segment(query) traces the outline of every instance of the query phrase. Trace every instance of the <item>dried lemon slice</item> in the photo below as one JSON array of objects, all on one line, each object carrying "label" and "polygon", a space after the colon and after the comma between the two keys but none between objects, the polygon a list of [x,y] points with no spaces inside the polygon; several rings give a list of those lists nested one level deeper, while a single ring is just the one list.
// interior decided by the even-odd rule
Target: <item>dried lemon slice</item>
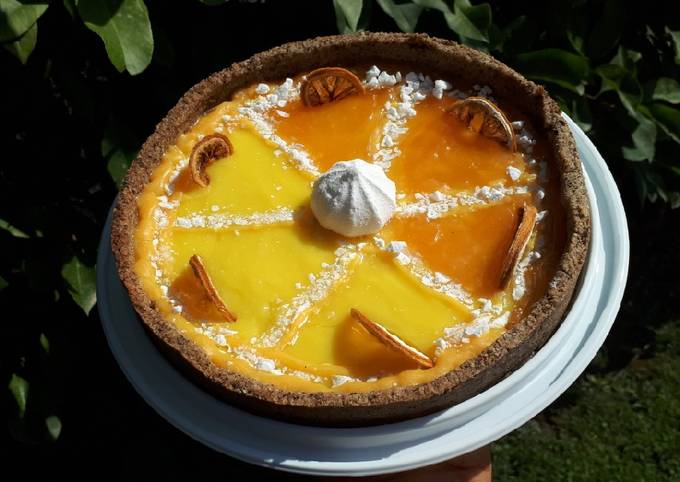
[{"label": "dried lemon slice", "polygon": [[390,332],[382,326],[372,321],[358,310],[352,307],[351,312],[352,317],[362,325],[372,335],[389,348],[397,352],[402,354],[419,365],[424,368],[432,368],[434,365],[431,359],[426,355],[410,345],[394,334]]},{"label": "dried lemon slice", "polygon": [[315,70],[307,74],[306,78],[302,83],[300,93],[302,101],[305,106],[316,106],[338,100],[356,93],[364,93],[364,86],[357,76],[348,70],[338,67],[327,67]]},{"label": "dried lemon slice", "polygon": [[194,274],[219,312],[230,322],[235,322],[237,318],[227,307],[223,300],[220,297],[213,283],[208,274],[202,259],[199,255],[192,255],[189,261],[190,266]]},{"label": "dried lemon slice", "polygon": [[227,137],[221,134],[212,134],[206,136],[193,147],[190,157],[189,166],[192,179],[201,186],[205,187],[209,184],[210,180],[205,171],[208,165],[217,160],[228,156],[233,153],[233,146]]},{"label": "dried lemon slice", "polygon": [[516,267],[533,231],[537,217],[537,212],[536,208],[525,204],[521,209],[519,223],[512,242],[504,259],[501,272],[500,283],[501,290],[506,287]]},{"label": "dried lemon slice", "polygon": [[455,103],[448,111],[475,132],[479,133],[484,136],[497,141],[505,146],[512,151],[516,151],[516,143],[513,129],[511,124],[502,111],[493,103],[487,99],[482,97],[469,97]]}]

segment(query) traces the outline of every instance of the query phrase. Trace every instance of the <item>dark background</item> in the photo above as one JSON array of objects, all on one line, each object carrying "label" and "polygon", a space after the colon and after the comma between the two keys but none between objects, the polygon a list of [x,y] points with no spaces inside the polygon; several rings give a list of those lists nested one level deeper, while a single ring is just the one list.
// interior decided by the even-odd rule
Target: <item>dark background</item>
[{"label": "dark background", "polygon": [[[155,39],[154,61],[141,75],[120,74],[111,66],[99,38],[55,2],[40,20],[38,45],[25,67],[5,51],[0,51],[0,109],[5,127],[0,130],[0,217],[30,236],[22,239],[0,229],[0,275],[9,283],[0,293],[2,332],[0,339],[0,377],[5,388],[15,372],[31,383],[26,412],[21,418],[10,391],[3,388],[2,409],[9,430],[3,431],[3,465],[21,478],[41,474],[52,477],[63,474],[125,479],[147,475],[164,480],[218,476],[228,480],[297,479],[293,476],[257,468],[216,453],[177,431],[145,404],[122,375],[106,344],[95,308],[86,316],[71,298],[60,270],[74,256],[93,267],[102,225],[117,191],[100,148],[104,135],[112,135],[123,152],[134,152],[178,99],[193,84],[234,62],[285,42],[338,33],[332,2],[320,1],[229,2],[216,8],[187,0],[175,2],[147,1]],[[621,312],[604,348],[582,378],[543,415],[493,446],[498,480],[678,480],[680,476],[680,374],[679,212],[661,201],[641,203],[637,169],[605,151],[620,188],[628,216],[632,250],[629,281]],[[523,12],[540,22],[560,13],[548,3],[506,2],[493,5],[494,22],[502,26]],[[648,24],[661,31],[672,15],[654,2],[630,3],[630,43],[636,43],[635,33]],[[456,38],[438,16],[423,16],[417,30],[448,38]],[[374,5],[369,30],[397,30],[392,20]],[[57,441],[50,440],[43,423],[47,415],[57,415],[63,427]],[[595,111],[593,124],[600,134],[616,131],[604,113]],[[41,333],[49,340],[49,351],[40,344]],[[538,37],[531,41],[540,46],[552,40]]]}]

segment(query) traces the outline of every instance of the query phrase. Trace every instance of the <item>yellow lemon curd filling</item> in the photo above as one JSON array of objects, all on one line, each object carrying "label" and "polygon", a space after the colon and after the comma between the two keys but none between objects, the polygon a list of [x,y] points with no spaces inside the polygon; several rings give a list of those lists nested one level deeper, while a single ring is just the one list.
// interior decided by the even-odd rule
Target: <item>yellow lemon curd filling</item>
[{"label": "yellow lemon curd filling", "polygon": [[[169,322],[204,350],[216,365],[294,391],[369,391],[426,382],[445,374],[482,351],[510,327],[545,290],[565,241],[557,172],[548,169],[546,144],[519,113],[510,114],[519,147],[516,152],[467,128],[446,110],[467,93],[417,75],[385,79],[369,72],[365,92],[311,108],[299,101],[300,79],[248,87],[205,114],[169,147],[138,200],[140,217],[136,233],[136,272],[146,293]],[[379,164],[397,186],[397,209],[391,221],[376,236],[345,238],[320,226],[309,209],[312,182],[336,162],[356,158]],[[234,153],[207,166],[210,184],[203,188],[193,182],[187,164],[193,148],[204,136],[218,132],[228,137]],[[511,244],[523,205],[537,206],[538,222],[507,287],[499,286],[503,260]],[[353,307],[429,357],[435,366],[421,369],[411,359],[381,343],[349,314]],[[230,323],[216,308],[190,268],[189,258],[199,254],[218,294],[238,320]]]}]

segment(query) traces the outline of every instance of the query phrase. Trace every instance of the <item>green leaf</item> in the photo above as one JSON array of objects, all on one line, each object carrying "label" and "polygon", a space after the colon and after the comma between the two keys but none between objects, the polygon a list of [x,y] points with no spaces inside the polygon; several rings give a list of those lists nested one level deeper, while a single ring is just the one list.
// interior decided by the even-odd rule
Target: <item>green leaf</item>
[{"label": "green leaf", "polygon": [[1,275],[0,277],[0,291],[1,291],[6,288],[9,284]]},{"label": "green leaf", "polygon": [[669,202],[671,206],[672,209],[676,209],[680,207],[680,192],[678,191],[671,191],[669,194]]},{"label": "green leaf", "polygon": [[654,202],[661,197],[665,202],[668,198],[668,195],[665,189],[663,177],[656,171],[644,164],[635,164],[633,171],[635,173],[634,178],[638,195],[642,204],[647,200]]},{"label": "green leaf", "polygon": [[582,36],[576,31],[568,30],[567,33],[567,39],[569,40],[570,44],[574,50],[580,54],[584,54],[583,49],[584,44],[584,40]]},{"label": "green leaf", "polygon": [[8,387],[17,405],[19,413],[19,418],[23,418],[25,414],[28,395],[30,384],[24,379],[16,374],[12,374]]},{"label": "green leaf", "polygon": [[650,112],[659,125],[669,137],[671,137],[675,142],[680,143],[680,110],[672,107],[665,104],[656,102],[649,107]]},{"label": "green leaf", "polygon": [[363,0],[333,0],[334,7],[336,15],[336,21],[338,29],[342,34],[356,32],[358,27],[359,20],[363,6]]},{"label": "green leaf", "polygon": [[670,37],[672,45],[675,55],[675,63],[680,65],[680,31],[673,31],[666,27],[665,26],[665,31]]},{"label": "green leaf", "polygon": [[0,229],[9,232],[13,236],[19,238],[29,238],[29,235],[19,229],[15,227],[6,220],[0,219]]},{"label": "green leaf", "polygon": [[642,161],[644,160],[653,161],[655,157],[655,149],[657,134],[656,124],[639,113],[636,117],[638,125],[631,135],[634,148],[622,147],[622,154],[625,159],[632,161]]},{"label": "green leaf", "polygon": [[54,415],[50,415],[45,420],[45,424],[49,435],[51,440],[55,441],[59,438],[62,428],[62,424],[60,418]]},{"label": "green leaf", "polygon": [[6,50],[17,58],[22,64],[26,64],[28,59],[35,47],[37,40],[38,26],[35,22],[20,38],[10,43],[4,44],[3,46]]},{"label": "green leaf", "polygon": [[74,256],[68,263],[63,266],[61,272],[63,279],[67,282],[70,293],[73,299],[83,310],[88,315],[96,301],[96,272],[94,267],[89,267],[80,262],[78,258]]},{"label": "green leaf", "polygon": [[588,60],[582,56],[559,49],[546,49],[520,54],[515,57],[515,64],[518,70],[526,76],[539,81],[551,82],[581,95],[584,93],[584,87],[589,71]]},{"label": "green leaf", "polygon": [[78,12],[88,28],[98,34],[103,41],[110,60],[116,69],[121,72],[126,69],[132,76],[141,73],[150,63],[153,53],[153,37],[147,9],[143,0],[77,0]]},{"label": "green leaf", "polygon": [[412,0],[414,4],[422,8],[427,9],[431,9],[440,11],[443,14],[447,24],[448,24],[450,28],[450,21],[453,16],[453,12],[452,11],[443,0]]},{"label": "green leaf", "polygon": [[447,24],[450,29],[463,38],[489,43],[488,31],[491,24],[491,9],[488,3],[473,6],[466,0],[454,0],[454,9],[452,11],[443,0],[413,0],[413,3],[423,8],[438,10],[442,13]]},{"label": "green leaf", "polygon": [[675,104],[680,103],[680,84],[675,79],[664,77],[657,79],[654,86],[651,99],[664,101]]},{"label": "green leaf", "polygon": [[111,177],[119,188],[131,163],[136,156],[136,152],[125,151],[121,149],[115,149],[108,158],[107,169]]},{"label": "green leaf", "polygon": [[633,116],[636,111],[637,107],[640,103],[642,98],[642,90],[636,78],[629,72],[620,66],[613,64],[605,64],[596,68],[595,71],[602,79],[602,83],[600,91],[597,95],[601,94],[608,91],[615,91],[618,95],[621,102],[628,112]]},{"label": "green leaf", "polygon": [[637,109],[642,99],[642,88],[637,79],[636,67],[636,63],[640,58],[640,53],[620,47],[617,53],[608,64],[601,65],[594,70],[602,78],[602,83],[600,91],[598,95],[608,91],[615,91],[618,95],[621,102],[631,116],[637,117]]},{"label": "green leaf", "polygon": [[0,42],[7,42],[17,39],[26,33],[44,13],[48,7],[47,2],[37,2],[25,3],[15,0],[0,0]]},{"label": "green leaf", "polygon": [[392,0],[377,0],[377,2],[384,12],[394,20],[400,30],[410,33],[414,31],[423,8],[413,3],[397,4]]},{"label": "green leaf", "polygon": [[588,19],[588,11],[584,8],[580,8],[571,11],[569,18],[569,23],[567,27],[566,34],[567,39],[574,50],[580,54],[585,54],[585,41]]},{"label": "green leaf", "polygon": [[44,333],[41,333],[39,338],[39,342],[43,350],[46,354],[49,354],[50,350],[50,343],[47,337]]},{"label": "green leaf", "polygon": [[620,66],[636,74],[636,68],[635,64],[642,58],[642,54],[637,51],[625,48],[623,46],[619,46],[619,48],[617,52],[612,59],[610,63]]},{"label": "green leaf", "polygon": [[109,121],[101,142],[101,151],[102,155],[107,161],[107,169],[113,180],[116,184],[119,187],[133,159],[136,157],[137,150],[131,146],[137,145],[134,139],[134,135],[126,128],[124,124],[116,122],[112,116]]},{"label": "green leaf", "polygon": [[486,3],[473,6],[466,0],[454,0],[454,14],[456,18],[455,23],[458,27],[453,29],[461,36],[474,40],[485,42],[489,42],[489,31],[492,21],[492,16],[490,4]]}]

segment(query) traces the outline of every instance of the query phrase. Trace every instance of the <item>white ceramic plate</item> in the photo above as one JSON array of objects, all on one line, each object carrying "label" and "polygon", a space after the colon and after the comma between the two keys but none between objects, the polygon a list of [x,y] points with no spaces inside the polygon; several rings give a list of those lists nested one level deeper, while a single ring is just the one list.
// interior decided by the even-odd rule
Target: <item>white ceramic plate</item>
[{"label": "white ceramic plate", "polygon": [[127,378],[147,402],[173,425],[209,447],[248,462],[288,471],[319,475],[367,475],[401,471],[436,463],[468,452],[496,440],[524,423],[545,408],[570,386],[593,358],[606,337],[618,311],[627,276],[629,249],[627,225],[619,193],[604,161],[585,134],[565,115],[575,137],[578,149],[584,164],[593,216],[592,242],[582,282],[570,311],[558,330],[534,357],[505,379],[484,392],[460,404],[433,415],[403,422],[374,427],[335,429],[294,425],[252,415],[224,403],[198,388],[174,369],[155,347],[145,332],[117,275],[110,247],[110,215],[104,228],[98,254],[97,285],[98,307],[105,333],[112,351]]}]

